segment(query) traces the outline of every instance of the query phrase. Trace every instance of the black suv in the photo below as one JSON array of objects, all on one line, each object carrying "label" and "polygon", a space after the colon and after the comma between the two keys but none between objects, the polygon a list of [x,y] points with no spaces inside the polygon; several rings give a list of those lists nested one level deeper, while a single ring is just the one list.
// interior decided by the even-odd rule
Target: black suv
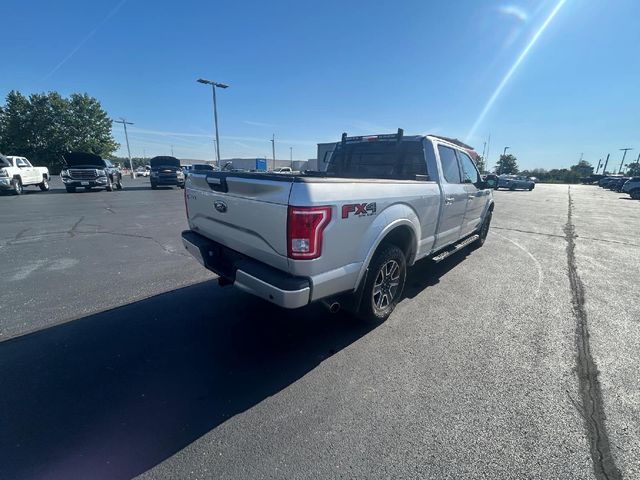
[{"label": "black suv", "polygon": [[86,191],[95,188],[104,188],[108,191],[112,191],[115,188],[121,191],[122,187],[122,174],[119,168],[115,166],[108,160],[104,160],[99,156],[91,153],[79,152],[73,152],[62,155],[66,164],[64,168],[61,172],[61,177],[66,189],[70,193],[75,192],[77,188],[83,187]]},{"label": "black suv", "polygon": [[178,186],[184,189],[185,181],[185,176],[180,166],[180,162],[177,158],[169,156],[155,156],[150,161],[150,178],[151,188],[155,189],[159,186]]}]

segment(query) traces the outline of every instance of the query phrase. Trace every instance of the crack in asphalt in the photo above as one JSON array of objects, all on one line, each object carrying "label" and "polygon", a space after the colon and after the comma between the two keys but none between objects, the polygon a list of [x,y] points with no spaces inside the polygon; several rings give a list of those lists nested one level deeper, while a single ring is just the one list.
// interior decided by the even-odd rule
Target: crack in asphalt
[{"label": "crack in asphalt", "polygon": [[490,228],[500,230],[513,231],[521,233],[530,234],[540,235],[550,237],[560,238],[565,239],[566,237],[562,235],[545,233],[525,230],[512,228],[502,227],[493,226]]},{"label": "crack in asphalt", "polygon": [[[545,233],[519,229],[503,227],[493,226],[490,228],[500,230],[511,231],[528,234],[540,235],[548,237],[566,239],[566,235],[562,235]],[[625,242],[617,240],[605,239],[600,238],[583,236],[579,236],[580,239],[587,240],[597,241],[606,243],[610,243],[634,247],[640,247],[640,244],[629,242]],[[575,236],[578,238],[578,235]]]},{"label": "crack in asphalt", "polygon": [[572,222],[572,215],[573,203],[571,195],[571,189],[569,185],[568,194],[568,209],[567,222],[564,228],[565,233],[569,283],[571,291],[573,311],[576,321],[577,371],[582,402],[582,408],[580,412],[585,420],[585,425],[590,444],[590,451],[596,477],[600,480],[617,480],[622,479],[621,473],[615,464],[612,454],[605,424],[605,417],[601,390],[598,378],[598,370],[592,355],[590,347],[590,337],[585,306],[585,295],[584,286],[578,273],[575,254],[575,227]]},{"label": "crack in asphalt", "polygon": [[68,233],[71,237],[75,237],[76,233],[77,233],[76,230],[79,225],[84,219],[86,217],[82,216],[77,220],[79,221],[75,222],[71,229],[68,232]]}]

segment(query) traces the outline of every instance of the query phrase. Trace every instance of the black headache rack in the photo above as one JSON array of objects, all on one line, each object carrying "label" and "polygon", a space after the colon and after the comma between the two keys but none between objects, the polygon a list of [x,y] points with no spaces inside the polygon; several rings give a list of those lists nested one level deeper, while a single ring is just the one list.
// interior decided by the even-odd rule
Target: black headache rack
[{"label": "black headache rack", "polygon": [[342,133],[341,142],[343,144],[352,143],[356,143],[368,141],[378,141],[380,140],[385,141],[394,140],[400,142],[404,135],[404,130],[399,127],[397,133],[393,134],[384,134],[364,136],[358,136],[348,137],[346,132]]}]

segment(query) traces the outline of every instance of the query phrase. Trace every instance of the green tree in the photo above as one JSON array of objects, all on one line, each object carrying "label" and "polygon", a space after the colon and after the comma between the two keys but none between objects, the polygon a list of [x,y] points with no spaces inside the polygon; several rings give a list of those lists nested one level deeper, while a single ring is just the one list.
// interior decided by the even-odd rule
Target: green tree
[{"label": "green tree", "polygon": [[584,160],[580,160],[577,164],[570,167],[570,170],[582,176],[588,176],[592,174],[594,169],[590,162]]},{"label": "green tree", "polygon": [[63,153],[76,150],[91,152],[103,156],[107,156],[114,152],[118,146],[112,135],[112,123],[98,101],[86,94],[72,94],[68,99],[55,92],[32,94],[28,98],[16,91],[12,91],[7,95],[5,104],[0,110],[0,151],[5,154],[25,155],[35,164],[49,166],[54,173],[60,169]]},{"label": "green tree", "polygon": [[479,156],[476,156],[474,160],[477,167],[480,173],[484,173],[486,167],[484,158],[482,156],[478,155]]},{"label": "green tree", "polygon": [[640,176],[640,162],[638,162],[628,165],[627,175],[635,177]]},{"label": "green tree", "polygon": [[495,167],[495,170],[498,175],[505,174],[518,174],[519,170],[517,162],[517,158],[511,154],[507,154],[505,155],[501,155],[499,160]]}]

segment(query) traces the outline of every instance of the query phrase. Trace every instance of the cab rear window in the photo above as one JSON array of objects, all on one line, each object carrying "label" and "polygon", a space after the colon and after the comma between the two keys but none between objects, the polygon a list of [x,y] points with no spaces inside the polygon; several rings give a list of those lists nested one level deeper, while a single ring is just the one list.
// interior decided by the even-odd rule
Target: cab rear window
[{"label": "cab rear window", "polygon": [[416,180],[416,175],[428,175],[425,157],[422,143],[418,141],[407,141],[403,142],[391,141],[373,141],[342,144],[337,146],[329,162],[327,173],[332,176],[354,178],[408,179]]}]

